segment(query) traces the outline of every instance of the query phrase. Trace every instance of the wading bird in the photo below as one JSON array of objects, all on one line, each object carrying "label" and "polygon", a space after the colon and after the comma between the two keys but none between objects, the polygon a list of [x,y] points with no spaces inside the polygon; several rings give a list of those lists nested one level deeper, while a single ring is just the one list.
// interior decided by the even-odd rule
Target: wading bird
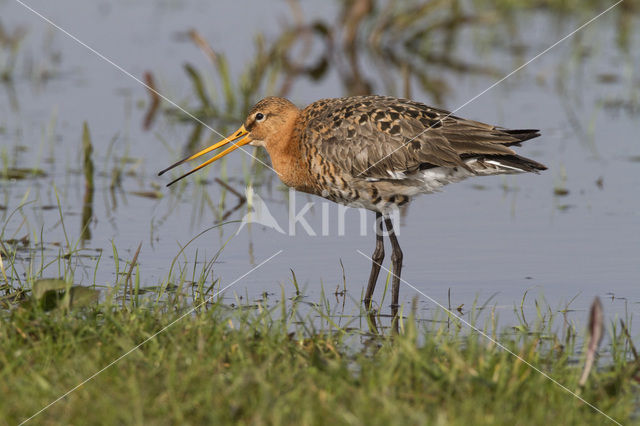
[{"label": "wading bird", "polygon": [[301,110],[286,98],[268,97],[260,101],[252,108],[242,126],[229,137],[163,170],[161,174],[183,163],[231,143],[227,149],[167,185],[168,186],[246,144],[265,147],[270,157],[273,167],[283,183],[300,191],[317,195],[338,203],[373,210],[376,215],[376,245],[372,257],[372,265],[364,301],[367,308],[371,309],[371,300],[384,256],[382,221],[386,226],[392,249],[392,314],[397,328],[400,277],[403,255],[389,216],[392,210],[409,202],[413,196],[437,191],[445,185],[474,176],[535,172],[547,169],[544,165],[516,154],[512,147],[540,135],[538,130],[511,130],[457,117],[446,111],[409,100],[383,96],[356,96],[352,97],[319,100]]}]

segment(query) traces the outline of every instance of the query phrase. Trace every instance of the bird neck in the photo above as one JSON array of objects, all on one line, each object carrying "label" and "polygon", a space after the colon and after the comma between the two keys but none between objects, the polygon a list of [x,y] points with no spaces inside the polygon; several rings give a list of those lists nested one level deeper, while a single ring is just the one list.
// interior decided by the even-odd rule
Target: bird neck
[{"label": "bird neck", "polygon": [[288,186],[304,192],[311,192],[310,183],[309,168],[301,152],[299,126],[296,126],[298,116],[291,118],[283,127],[281,132],[277,133],[277,140],[273,140],[272,143],[267,143],[266,147],[271,159],[274,168],[283,183]]}]

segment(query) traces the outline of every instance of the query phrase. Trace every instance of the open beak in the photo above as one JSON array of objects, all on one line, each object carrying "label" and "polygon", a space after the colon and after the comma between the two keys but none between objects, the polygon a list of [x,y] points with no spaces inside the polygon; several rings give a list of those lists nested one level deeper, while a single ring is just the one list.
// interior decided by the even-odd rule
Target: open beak
[{"label": "open beak", "polygon": [[[249,132],[245,128],[243,124],[239,129],[230,136],[197,153],[175,163],[164,170],[160,171],[158,175],[161,175],[170,170],[186,162],[197,158],[209,152],[217,149],[232,142],[232,145],[226,149],[205,162],[167,184],[167,187],[187,176],[208,165],[238,148],[251,142],[253,140],[248,136]],[[242,139],[237,140],[242,137]]]}]

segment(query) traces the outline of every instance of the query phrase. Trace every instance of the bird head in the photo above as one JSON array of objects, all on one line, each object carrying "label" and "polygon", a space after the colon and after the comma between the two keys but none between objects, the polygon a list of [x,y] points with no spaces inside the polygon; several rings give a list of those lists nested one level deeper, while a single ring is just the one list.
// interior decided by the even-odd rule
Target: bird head
[{"label": "bird head", "polygon": [[159,172],[159,176],[182,164],[229,144],[231,145],[208,160],[167,184],[169,186],[185,177],[210,164],[244,145],[263,146],[270,152],[278,147],[283,140],[287,139],[299,113],[299,109],[287,99],[278,97],[266,97],[253,106],[241,127],[230,135],[218,142],[178,162]]}]

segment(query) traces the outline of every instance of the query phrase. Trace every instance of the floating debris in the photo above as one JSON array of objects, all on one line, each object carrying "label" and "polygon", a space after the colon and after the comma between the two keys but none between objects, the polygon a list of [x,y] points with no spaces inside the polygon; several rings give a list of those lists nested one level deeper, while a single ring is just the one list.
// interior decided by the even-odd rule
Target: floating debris
[{"label": "floating debris", "polygon": [[599,189],[603,189],[604,187],[604,179],[601,175],[596,181],[596,185]]},{"label": "floating debris", "polygon": [[132,195],[151,199],[159,199],[163,197],[163,193],[159,191],[129,191],[128,193]]},{"label": "floating debris", "polygon": [[37,178],[46,177],[47,175],[42,169],[36,168],[14,168],[10,167],[5,169],[0,172],[0,179],[17,180],[21,180],[31,178]]},{"label": "floating debris", "polygon": [[610,73],[601,73],[596,76],[597,80],[601,83],[609,84],[618,82],[620,80],[620,76],[616,74]]}]

